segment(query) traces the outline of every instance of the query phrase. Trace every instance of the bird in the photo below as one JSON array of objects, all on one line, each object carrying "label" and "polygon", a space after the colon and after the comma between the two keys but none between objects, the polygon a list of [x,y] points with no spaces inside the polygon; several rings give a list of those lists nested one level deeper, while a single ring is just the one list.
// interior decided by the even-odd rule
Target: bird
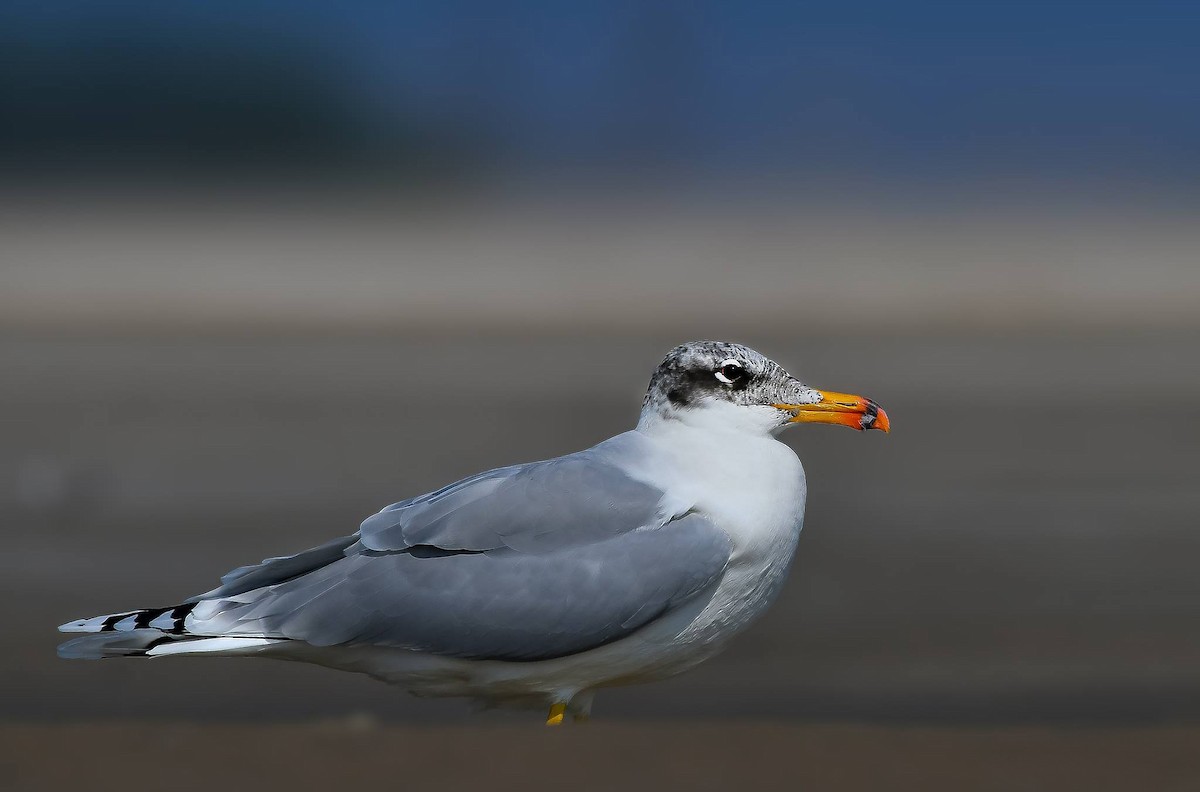
[{"label": "bird", "polygon": [[274,557],[227,573],[216,588],[169,607],[132,610],[68,622],[59,631],[86,634],[59,645],[59,656],[70,659],[187,656],[247,656],[301,661],[375,677],[421,697],[466,697],[482,707],[536,708],[547,712],[546,725],[588,720],[597,690],[658,680],[684,672],[715,655],[773,603],[786,577],[801,532],[807,489],[804,470],[796,452],[778,439],[783,429],[808,422],[890,432],[889,415],[871,399],[807,386],[771,359],[739,343],[695,340],[670,350],[651,376],[636,426],[581,452],[490,470],[384,508],[363,520],[357,531],[294,555]]}]

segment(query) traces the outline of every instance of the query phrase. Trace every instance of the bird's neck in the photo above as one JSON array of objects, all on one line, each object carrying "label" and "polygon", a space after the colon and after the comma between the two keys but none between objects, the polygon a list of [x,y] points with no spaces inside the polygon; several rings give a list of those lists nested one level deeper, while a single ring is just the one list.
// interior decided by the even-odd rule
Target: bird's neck
[{"label": "bird's neck", "polygon": [[637,430],[652,436],[692,431],[718,436],[728,443],[734,434],[750,439],[771,439],[781,428],[777,410],[768,406],[752,407],[734,405],[723,401],[711,400],[700,405],[692,407],[677,407],[659,404],[648,404],[642,409]]},{"label": "bird's neck", "polygon": [[781,455],[795,460],[795,453],[773,435],[764,419],[746,408],[727,405],[715,405],[702,409],[682,410],[666,415],[656,411],[644,411],[635,432],[650,439],[661,452],[674,458],[674,464],[680,468],[710,471],[728,470],[744,471],[756,468]]},{"label": "bird's neck", "polygon": [[753,431],[712,414],[681,416],[675,419],[643,415],[636,432],[647,437],[657,462],[652,475],[691,508],[713,519],[731,534],[737,546],[772,559],[777,551],[789,554],[801,525],[806,493],[804,470],[794,451],[767,431]]}]

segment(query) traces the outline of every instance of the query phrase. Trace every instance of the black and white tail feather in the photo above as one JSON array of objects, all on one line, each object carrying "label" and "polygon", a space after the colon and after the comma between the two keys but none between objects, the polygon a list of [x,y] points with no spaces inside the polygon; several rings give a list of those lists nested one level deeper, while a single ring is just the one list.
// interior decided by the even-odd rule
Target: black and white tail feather
[{"label": "black and white tail feather", "polygon": [[282,583],[324,566],[342,557],[345,549],[356,541],[356,537],[343,537],[296,555],[268,558],[260,563],[235,569],[221,578],[221,586],[172,607],[133,610],[71,621],[58,627],[59,632],[86,634],[82,637],[65,642],[58,647],[58,655],[65,659],[100,659],[113,657],[152,656],[217,652],[235,654],[252,651],[287,640],[260,636],[196,634],[188,630],[188,617],[200,602],[226,599]]},{"label": "black and white tail feather", "polygon": [[118,656],[146,656],[156,647],[172,642],[191,638],[184,627],[185,618],[195,606],[193,602],[169,608],[147,609],[117,613],[77,620],[61,625],[59,631],[67,633],[87,633],[87,637],[69,641],[60,646],[58,652],[61,657],[72,659],[95,659]]},{"label": "black and white tail feather", "polygon": [[185,619],[197,603],[191,602],[170,608],[147,609],[118,613],[78,620],[61,625],[58,631],[66,633],[87,633],[81,637],[65,642],[58,647],[58,656],[65,659],[101,659],[115,657],[161,656],[175,654],[210,653],[216,652],[236,654],[281,642],[281,639],[246,636],[210,636],[191,634],[184,626]]}]

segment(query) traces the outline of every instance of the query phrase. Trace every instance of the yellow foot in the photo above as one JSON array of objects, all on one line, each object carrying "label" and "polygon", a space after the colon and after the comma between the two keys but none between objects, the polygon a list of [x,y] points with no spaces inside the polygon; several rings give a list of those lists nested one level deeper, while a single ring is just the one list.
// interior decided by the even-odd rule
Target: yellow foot
[{"label": "yellow foot", "polygon": [[583,712],[578,712],[573,715],[573,721],[576,723],[586,723],[590,721],[590,714]]},{"label": "yellow foot", "polygon": [[558,726],[563,724],[566,711],[566,703],[556,703],[551,706],[546,723],[547,726]]}]

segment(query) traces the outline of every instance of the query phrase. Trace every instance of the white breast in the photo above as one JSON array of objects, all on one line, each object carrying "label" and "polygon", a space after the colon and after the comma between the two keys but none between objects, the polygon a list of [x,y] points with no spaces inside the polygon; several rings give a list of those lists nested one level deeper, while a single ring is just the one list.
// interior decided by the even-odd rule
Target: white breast
[{"label": "white breast", "polygon": [[702,426],[674,423],[655,428],[653,438],[660,451],[659,464],[645,472],[655,485],[691,503],[690,507],[727,532],[733,544],[731,562],[701,611],[689,614],[687,624],[663,624],[655,638],[695,649],[723,642],[748,624],[771,604],[783,584],[802,526],[806,489],[803,467],[792,449],[768,435],[724,430],[719,426]]}]

